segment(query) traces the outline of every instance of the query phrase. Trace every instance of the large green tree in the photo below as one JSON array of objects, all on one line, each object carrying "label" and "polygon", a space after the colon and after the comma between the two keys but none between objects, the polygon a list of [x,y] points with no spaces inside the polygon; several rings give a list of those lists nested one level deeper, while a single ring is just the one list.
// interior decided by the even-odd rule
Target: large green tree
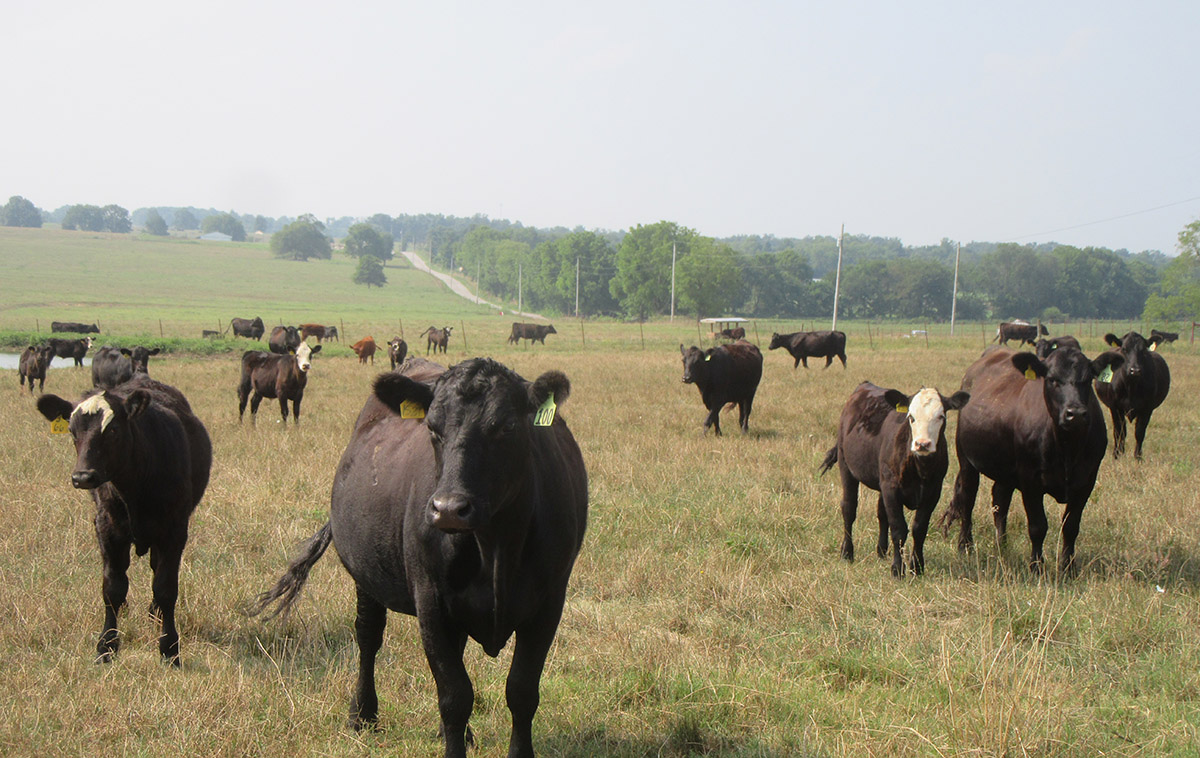
[{"label": "large green tree", "polygon": [[271,250],[276,257],[289,260],[306,261],[310,258],[330,259],[332,254],[331,240],[324,234],[324,225],[310,214],[305,214],[272,235],[270,243]]},{"label": "large green tree", "polygon": [[[639,225],[630,230],[621,243],[616,256],[616,272],[610,283],[610,291],[625,313],[640,320],[645,320],[651,315],[669,312],[671,301],[672,247],[674,244],[677,270],[680,259],[687,256],[698,236],[696,232],[671,222],[662,221],[652,225]],[[678,270],[676,284],[678,290]]]},{"label": "large green tree", "polygon": [[697,318],[726,315],[744,300],[742,274],[737,253],[730,246],[707,237],[696,237],[686,255],[677,261],[677,310],[694,314]]},{"label": "large green tree", "polygon": [[373,225],[366,223],[359,223],[351,226],[344,242],[344,252],[353,257],[371,256],[384,261],[392,259],[393,255],[394,241],[391,233],[381,232]]},{"label": "large green tree", "polygon": [[557,276],[554,282],[554,288],[557,293],[560,312],[575,313],[576,297],[578,293],[578,315],[593,315],[613,313],[617,311],[617,303],[609,288],[609,282],[615,271],[615,250],[605,238],[593,232],[578,230],[545,245],[550,246],[558,258]]},{"label": "large green tree", "polygon": [[167,236],[169,232],[166,222],[156,209],[151,208],[147,213],[145,223],[146,232],[155,236]]},{"label": "large green tree", "polygon": [[1056,288],[1059,278],[1059,260],[1040,254],[1032,248],[1011,243],[1002,243],[993,252],[983,256],[974,268],[975,275],[972,285],[972,290],[985,292],[992,304],[993,316],[997,318],[1035,318],[1045,309],[1056,304],[1058,296]]},{"label": "large green tree", "polygon": [[1090,248],[1081,249],[1069,246],[1059,246],[1052,255],[1059,261],[1059,278],[1056,288],[1056,308],[1074,318],[1093,318],[1128,319],[1137,317],[1144,309],[1148,292],[1146,287],[1134,277],[1128,265],[1118,255],[1106,249]]},{"label": "large green tree", "polygon": [[93,231],[102,231],[106,230],[104,211],[100,207],[93,205],[80,204],[69,207],[62,218],[61,228],[68,230]]},{"label": "large green tree", "polygon": [[0,209],[0,225],[18,227],[40,228],[43,222],[41,213],[32,202],[19,195],[11,196],[4,207]]},{"label": "large green tree", "polygon": [[1158,289],[1148,297],[1143,314],[1144,319],[1156,322],[1188,322],[1200,319],[1200,219],[1185,226],[1178,236],[1178,255],[1162,272],[1162,277]]},{"label": "large green tree", "polygon": [[172,223],[173,228],[181,231],[194,230],[199,228],[199,222],[194,214],[188,208],[181,208],[175,211]]},{"label": "large green tree", "polygon": [[370,255],[362,255],[360,259],[353,278],[355,284],[365,284],[369,290],[370,286],[382,287],[387,281],[382,260]]},{"label": "large green tree", "polygon": [[229,235],[235,241],[244,241],[246,237],[245,226],[235,213],[218,213],[207,216],[202,220],[200,229],[203,234],[217,232]]},{"label": "large green tree", "polygon": [[118,233],[128,233],[132,231],[132,223],[128,210],[118,205],[111,204],[103,207],[101,211],[104,221],[104,226],[107,231]]}]

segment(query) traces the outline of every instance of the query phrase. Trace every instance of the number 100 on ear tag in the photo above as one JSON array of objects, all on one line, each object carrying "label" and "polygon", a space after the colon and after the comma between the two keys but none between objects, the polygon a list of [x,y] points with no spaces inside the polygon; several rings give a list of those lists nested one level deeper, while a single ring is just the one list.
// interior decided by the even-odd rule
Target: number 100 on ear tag
[{"label": "number 100 on ear tag", "polygon": [[52,434],[65,434],[69,432],[69,422],[61,416],[59,416],[50,423],[50,430]]},{"label": "number 100 on ear tag", "polygon": [[410,400],[403,400],[400,405],[400,415],[402,419],[424,419],[426,414],[424,407],[420,403]]},{"label": "number 100 on ear tag", "polygon": [[551,426],[554,420],[556,411],[556,404],[552,394],[542,404],[536,411],[533,422],[534,426],[546,427]]}]

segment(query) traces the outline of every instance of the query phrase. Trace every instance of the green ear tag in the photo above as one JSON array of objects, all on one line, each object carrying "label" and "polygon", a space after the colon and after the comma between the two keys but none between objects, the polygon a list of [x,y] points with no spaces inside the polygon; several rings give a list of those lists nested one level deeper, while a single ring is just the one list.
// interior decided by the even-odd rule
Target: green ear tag
[{"label": "green ear tag", "polygon": [[1111,383],[1113,376],[1113,372],[1111,366],[1106,366],[1098,378],[1098,381],[1105,383]]},{"label": "green ear tag", "polygon": [[1033,380],[1037,378],[1036,374],[1032,368],[1027,368],[1024,373],[1025,377],[1029,380]]},{"label": "green ear tag", "polygon": [[899,404],[895,408],[896,412],[900,413],[905,414],[907,413],[909,409],[907,405]]},{"label": "green ear tag", "polygon": [[424,419],[426,414],[424,407],[420,403],[410,400],[404,400],[400,406],[400,415],[402,419]]},{"label": "green ear tag", "polygon": [[50,423],[50,430],[52,434],[65,434],[69,432],[69,422],[61,416],[59,416]]},{"label": "green ear tag", "polygon": [[547,427],[553,423],[556,411],[556,404],[551,394],[536,411],[533,422],[534,426]]}]

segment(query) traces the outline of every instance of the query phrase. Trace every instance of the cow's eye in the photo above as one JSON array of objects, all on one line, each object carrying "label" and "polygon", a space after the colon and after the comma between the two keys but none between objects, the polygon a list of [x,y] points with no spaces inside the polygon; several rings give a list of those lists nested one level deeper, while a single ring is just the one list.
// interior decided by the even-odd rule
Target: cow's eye
[{"label": "cow's eye", "polygon": [[914,416],[910,413],[911,414],[907,414],[907,420],[910,424],[915,423],[916,420]]}]

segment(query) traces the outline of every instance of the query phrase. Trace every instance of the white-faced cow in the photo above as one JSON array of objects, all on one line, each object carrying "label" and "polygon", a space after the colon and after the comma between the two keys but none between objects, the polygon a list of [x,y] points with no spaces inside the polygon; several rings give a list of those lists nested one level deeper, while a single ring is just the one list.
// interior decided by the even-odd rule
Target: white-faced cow
[{"label": "white-faced cow", "polygon": [[762,355],[758,348],[749,342],[740,341],[731,344],[719,346],[702,351],[696,345],[686,349],[680,345],[683,367],[682,382],[695,384],[700,392],[703,404],[709,412],[703,424],[703,433],[707,433],[709,427],[713,427],[716,435],[720,437],[719,412],[728,403],[737,403],[739,411],[739,426],[744,434],[748,431],[748,419],[751,412],[755,394],[762,375]]},{"label": "white-faced cow", "polygon": [[992,341],[994,342],[998,340],[1000,345],[1006,345],[1009,340],[1014,339],[1018,341],[1018,347],[1026,342],[1032,347],[1040,335],[1048,335],[1048,330],[1040,322],[1035,325],[1025,321],[1015,320],[1011,322],[1001,322]]},{"label": "white-faced cow", "polygon": [[1124,360],[1118,368],[1109,375],[1098,377],[1095,386],[1097,396],[1109,409],[1113,424],[1113,458],[1118,458],[1125,450],[1127,429],[1126,418],[1134,423],[1135,444],[1134,458],[1141,461],[1143,442],[1151,416],[1166,398],[1170,387],[1170,372],[1165,360],[1155,349],[1163,340],[1155,335],[1148,340],[1138,333],[1131,331],[1118,339],[1113,333],[1105,334],[1105,341],[1116,348]]},{"label": "white-faced cow", "polygon": [[117,348],[106,345],[99,349],[93,358],[92,367],[92,379],[94,387],[110,389],[129,380],[137,373],[148,374],[148,358],[160,354],[160,348],[149,349],[143,346],[136,346],[131,350],[127,348]]},{"label": "white-faced cow", "polygon": [[439,352],[446,353],[451,332],[453,328],[452,326],[446,326],[440,329],[431,326],[419,336],[427,338],[427,356],[432,348],[435,355]]},{"label": "white-faced cow", "polygon": [[77,339],[48,338],[48,344],[53,348],[56,357],[73,360],[75,367],[83,366],[83,359],[88,351],[94,344],[93,338],[86,337]]},{"label": "white-faced cow", "polygon": [[408,352],[408,345],[400,336],[395,336],[387,343],[389,359],[391,364],[391,369],[395,370],[397,366],[403,363]]},{"label": "white-faced cow", "polygon": [[295,351],[302,342],[299,331],[295,326],[278,325],[271,330],[268,341],[268,348],[270,352],[280,355],[284,355]]},{"label": "white-faced cow", "polygon": [[1005,544],[1007,517],[1014,491],[1021,491],[1031,542],[1031,569],[1041,572],[1043,563],[1043,545],[1048,529],[1043,499],[1047,494],[1065,505],[1062,521],[1062,547],[1057,565],[1063,573],[1072,567],[1082,513],[1094,486],[1107,443],[1102,409],[1091,383],[1108,368],[1117,368],[1124,359],[1115,351],[1104,352],[1093,361],[1063,339],[1043,357],[1002,347],[991,348],[967,369],[961,388],[971,394],[971,401],[960,413],[956,435],[956,449],[960,468],[949,507],[941,520],[944,528],[961,519],[958,547],[964,551],[973,547],[972,516],[981,474],[993,480],[992,507],[998,543]]},{"label": "white-faced cow", "polygon": [[514,758],[532,757],[531,725],[539,703],[540,677],[560,620],[569,577],[585,533],[588,497],[585,465],[579,449],[558,408],[568,395],[570,383],[562,373],[550,370],[531,383],[494,361],[475,358],[446,370],[421,359],[410,359],[399,372],[381,374],[356,422],[352,438],[337,467],[331,498],[331,519],[313,537],[278,583],[259,598],[258,611],[279,600],[278,612],[291,606],[312,568],[331,542],[356,585],[359,675],[350,706],[350,723],[357,729],[375,722],[379,713],[374,670],[389,610],[417,617],[421,640],[436,684],[446,757],[465,757],[475,691],[463,661],[464,643],[473,638],[488,656],[496,657],[515,633],[516,642],[505,690],[512,723],[508,755]]},{"label": "white-faced cow", "polygon": [[152,611],[161,614],[160,655],[172,664],[178,666],[179,637],[175,622],[180,562],[188,537],[188,519],[203,495],[209,479],[212,456],[209,436],[182,394],[174,388],[139,374],[135,379],[111,390],[92,390],[77,404],[52,394],[38,398],[38,410],[48,419],[67,418],[78,456],[70,479],[75,488],[88,490],[96,508],[94,523],[104,567],[102,591],[105,618],[97,647],[98,662],[110,661],[120,646],[116,618],[127,597],[131,546],[139,557],[149,552],[152,571]]},{"label": "white-faced cow", "polygon": [[846,365],[846,355],[845,351],[846,337],[844,331],[826,331],[799,332],[784,334],[773,333],[769,349],[785,348],[794,358],[794,369],[802,363],[808,369],[807,357],[824,357],[826,361],[825,368],[830,366],[834,357],[839,358],[844,369]]},{"label": "white-faced cow", "polygon": [[877,553],[882,559],[887,557],[889,530],[893,555],[891,569],[894,576],[903,574],[902,552],[908,533],[904,508],[915,511],[912,527],[913,547],[909,569],[915,574],[924,573],[923,547],[930,519],[939,499],[949,460],[945,435],[946,411],[962,409],[969,399],[968,393],[961,391],[948,398],[931,388],[925,388],[913,395],[863,382],[852,393],[841,413],[837,443],[826,455],[819,470],[822,474],[838,463],[843,491],[841,506],[844,528],[840,554],[847,560],[855,559],[851,528],[857,516],[859,484],[879,492],[877,515],[879,527]]},{"label": "white-faced cow", "polygon": [[231,319],[231,328],[234,336],[260,340],[265,332],[265,327],[260,316],[253,319],[235,318]]},{"label": "white-faced cow", "polygon": [[311,363],[311,357],[322,350],[322,345],[312,346],[302,341],[295,350],[285,355],[278,355],[261,351],[246,351],[242,357],[241,379],[238,387],[239,409],[239,422],[243,418],[247,400],[250,396],[252,423],[256,423],[256,415],[262,398],[278,399],[282,420],[286,424],[288,416],[288,400],[292,401],[294,422],[299,423],[301,405]]},{"label": "white-faced cow", "polygon": [[25,348],[20,357],[18,365],[19,377],[19,384],[23,389],[27,380],[30,394],[33,394],[33,384],[35,380],[39,381],[39,392],[44,392],[44,385],[47,371],[55,354],[54,348],[49,345],[36,346],[32,345]]}]

